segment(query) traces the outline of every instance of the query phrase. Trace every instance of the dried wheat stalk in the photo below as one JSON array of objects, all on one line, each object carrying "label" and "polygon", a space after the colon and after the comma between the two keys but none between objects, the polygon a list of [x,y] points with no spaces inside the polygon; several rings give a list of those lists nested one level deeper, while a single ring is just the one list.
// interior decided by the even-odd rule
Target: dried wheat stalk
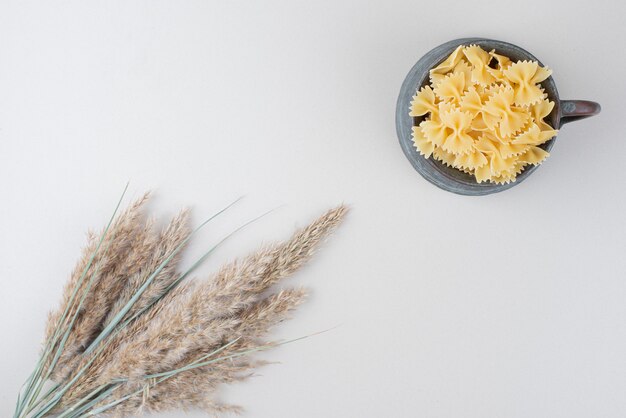
[{"label": "dried wheat stalk", "polygon": [[[72,418],[95,415],[134,416],[144,411],[154,412],[178,408],[201,408],[213,413],[238,412],[239,407],[221,404],[216,396],[220,384],[244,379],[261,363],[250,357],[253,353],[277,345],[264,340],[269,330],[284,319],[304,300],[306,293],[303,289],[287,289],[272,291],[274,285],[292,274],[307,262],[322,242],[341,222],[347,211],[345,205],[332,209],[282,243],[265,246],[244,258],[226,265],[206,281],[194,282],[182,281],[193,268],[181,273],[178,268],[181,253],[194,233],[189,226],[189,212],[183,211],[161,232],[155,231],[154,220],[145,218],[146,194],[113,219],[99,235],[91,234],[82,255],[65,287],[60,306],[49,315],[41,358],[18,399],[14,418],[41,418],[55,414],[62,418]],[[49,389],[46,381],[53,381]]]}]

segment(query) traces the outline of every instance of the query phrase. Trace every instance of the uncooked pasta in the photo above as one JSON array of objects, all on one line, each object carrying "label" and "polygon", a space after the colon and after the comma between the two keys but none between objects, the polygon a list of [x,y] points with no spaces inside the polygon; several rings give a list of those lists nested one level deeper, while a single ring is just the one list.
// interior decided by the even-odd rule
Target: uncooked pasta
[{"label": "uncooked pasta", "polygon": [[432,157],[446,165],[453,167],[474,176],[477,182],[507,183],[514,181],[517,175],[529,164],[538,165],[550,154],[540,147],[556,135],[557,131],[545,121],[555,105],[545,95],[540,83],[550,76],[551,70],[535,61],[514,61],[493,51],[488,52],[476,45],[465,46],[461,45],[443,62],[430,70],[430,83],[417,91],[411,103],[410,116],[422,119],[420,123],[413,127],[413,139],[416,150],[426,158]]}]

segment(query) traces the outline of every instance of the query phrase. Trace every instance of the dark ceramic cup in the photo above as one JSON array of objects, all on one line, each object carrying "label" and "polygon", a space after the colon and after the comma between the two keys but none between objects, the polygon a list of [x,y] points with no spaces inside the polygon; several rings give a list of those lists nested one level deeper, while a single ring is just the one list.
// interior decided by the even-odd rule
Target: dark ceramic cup
[{"label": "dark ceramic cup", "polygon": [[[457,194],[477,196],[490,194],[506,190],[520,183],[535,171],[539,166],[528,166],[516,177],[516,181],[507,184],[477,183],[473,176],[447,166],[431,157],[426,159],[415,150],[412,138],[412,128],[422,121],[424,117],[414,118],[409,115],[411,101],[417,90],[429,83],[429,70],[443,61],[460,45],[476,44],[488,51],[495,50],[499,54],[509,57],[512,61],[527,60],[540,61],[531,54],[518,46],[501,41],[479,38],[465,38],[447,42],[435,48],[422,57],[409,72],[402,85],[396,108],[396,128],[401,146],[406,156],[416,170],[427,180],[440,188]],[[549,98],[556,105],[546,119],[551,126],[560,128],[563,124],[598,114],[601,108],[599,104],[591,101],[577,100],[560,100],[554,79],[550,77],[541,84]],[[547,151],[551,150],[557,137],[540,146]]]}]

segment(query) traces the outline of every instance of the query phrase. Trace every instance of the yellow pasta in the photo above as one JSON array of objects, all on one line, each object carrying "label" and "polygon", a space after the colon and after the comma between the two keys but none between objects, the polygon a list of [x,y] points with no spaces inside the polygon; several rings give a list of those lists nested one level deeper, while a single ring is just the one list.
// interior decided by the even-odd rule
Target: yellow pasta
[{"label": "yellow pasta", "polygon": [[438,160],[447,165],[453,167],[454,162],[455,158],[456,158],[454,154],[449,153],[441,148],[437,146],[433,152],[433,157]]},{"label": "yellow pasta", "polygon": [[519,135],[511,141],[511,144],[533,145],[535,146],[543,144],[556,135],[557,131],[551,129],[542,131],[538,125],[533,122],[530,127],[524,132]]},{"label": "yellow pasta", "polygon": [[411,107],[410,116],[415,117],[424,115],[429,112],[437,111],[437,107],[435,103],[436,99],[435,95],[433,91],[429,86],[425,86],[414,96],[411,103]]},{"label": "yellow pasta", "polygon": [[447,136],[440,145],[444,150],[456,155],[469,153],[472,151],[474,139],[469,134],[471,127],[472,115],[468,112],[464,112],[459,109],[456,109],[444,112],[440,114],[441,122],[446,128]]},{"label": "yellow pasta", "polygon": [[462,45],[458,46],[449,57],[436,67],[430,70],[430,74],[445,74],[449,72],[459,63],[463,56],[464,47]]},{"label": "yellow pasta", "polygon": [[452,72],[455,74],[463,74],[464,76],[465,85],[467,86],[471,85],[472,81],[472,69],[469,63],[464,60],[460,60],[459,62],[454,68]]},{"label": "yellow pasta", "polygon": [[422,155],[426,158],[430,157],[435,149],[435,145],[427,139],[423,132],[421,127],[417,126],[418,127],[413,127],[413,136],[414,144],[416,148],[420,153]]},{"label": "yellow pasta", "polygon": [[471,76],[473,82],[484,86],[492,83],[496,81],[495,77],[488,71],[491,57],[488,53],[478,46],[473,45],[464,48],[464,54],[469,62],[472,66]]},{"label": "yellow pasta", "polygon": [[544,98],[542,89],[537,84],[548,78],[551,74],[551,70],[539,66],[537,62],[526,61],[522,61],[512,64],[502,72],[505,78],[511,82],[514,92],[514,101],[516,105],[523,106],[530,105],[538,102]]},{"label": "yellow pasta", "polygon": [[459,102],[460,109],[463,111],[469,112],[472,116],[474,118],[482,111],[483,107],[483,101],[480,95],[475,86],[470,86],[466,92],[464,93]]},{"label": "yellow pasta", "polygon": [[433,90],[436,95],[445,101],[453,101],[457,104],[461,99],[461,97],[466,87],[465,75],[461,72],[455,73],[453,72],[437,83],[436,87]]},{"label": "yellow pasta", "polygon": [[489,54],[491,58],[490,61],[495,59],[497,63],[497,68],[487,67],[487,71],[496,79],[499,80],[504,77],[503,72],[506,69],[511,65],[512,61],[508,57],[495,53],[495,50],[491,50]]},{"label": "yellow pasta", "polygon": [[514,62],[494,50],[487,52],[477,45],[461,46],[457,47],[442,63],[430,70],[430,84],[417,91],[411,103],[410,116],[421,119],[418,125],[413,127],[413,140],[416,150],[426,158],[433,158],[449,166],[474,176],[477,182],[509,183],[530,164],[537,165],[550,155],[540,147],[559,132],[545,121],[554,107],[554,103],[548,100],[540,84],[550,76],[552,71],[531,60]]},{"label": "yellow pasta", "polygon": [[488,163],[488,160],[483,153],[474,148],[472,151],[466,154],[460,154],[456,155],[454,162],[454,166],[469,170],[474,170],[478,168],[482,167]]},{"label": "yellow pasta", "polygon": [[506,158],[518,156],[526,151],[530,146],[526,144],[508,143],[499,143],[497,147],[500,154],[504,158]]},{"label": "yellow pasta", "polygon": [[524,126],[530,117],[528,110],[513,106],[514,96],[514,90],[510,87],[502,87],[490,96],[483,108],[483,117],[489,129],[498,131],[502,139],[507,138],[520,131]]},{"label": "yellow pasta", "polygon": [[449,132],[447,128],[439,118],[435,118],[437,119],[432,119],[421,122],[419,126],[428,141],[436,147],[441,147],[443,143],[446,139]]},{"label": "yellow pasta", "polygon": [[554,107],[554,102],[545,99],[531,106],[530,105],[530,109],[531,115],[535,122],[539,126],[542,131],[547,131],[552,130],[552,127],[544,121],[544,118],[548,116]]},{"label": "yellow pasta", "polygon": [[525,163],[530,164],[537,165],[547,158],[549,155],[549,153],[539,147],[533,146],[517,158],[519,161]]}]

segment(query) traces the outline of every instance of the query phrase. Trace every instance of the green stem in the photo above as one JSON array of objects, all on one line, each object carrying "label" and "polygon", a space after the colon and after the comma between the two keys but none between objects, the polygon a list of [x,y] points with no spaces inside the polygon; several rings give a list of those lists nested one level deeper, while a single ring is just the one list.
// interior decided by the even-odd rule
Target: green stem
[{"label": "green stem", "polygon": [[17,405],[14,417],[17,418],[23,417],[24,409],[31,406],[36,399],[33,390],[35,390],[38,395],[45,380],[41,378],[48,357],[57,343],[60,335],[63,328],[62,324],[66,321],[70,308],[73,307],[75,298],[82,283],[97,254],[102,243],[118,211],[129,184],[127,183],[121,196],[96,248],[92,254],[87,265],[84,269],[71,295],[67,305],[63,313],[56,324],[54,334],[46,343],[44,351],[37,364],[35,369],[27,381],[26,389]]}]

